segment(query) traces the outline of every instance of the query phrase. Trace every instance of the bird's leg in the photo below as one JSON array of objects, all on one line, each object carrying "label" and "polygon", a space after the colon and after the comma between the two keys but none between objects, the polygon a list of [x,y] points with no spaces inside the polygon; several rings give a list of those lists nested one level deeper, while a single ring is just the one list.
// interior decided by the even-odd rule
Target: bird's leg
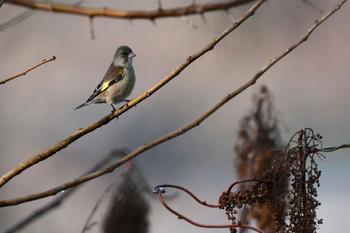
[{"label": "bird's leg", "polygon": [[123,99],[122,101],[126,102],[126,106],[129,107],[128,104],[131,100]]},{"label": "bird's leg", "polygon": [[113,112],[117,110],[115,108],[112,103],[111,106],[113,109],[111,112],[113,113]]}]

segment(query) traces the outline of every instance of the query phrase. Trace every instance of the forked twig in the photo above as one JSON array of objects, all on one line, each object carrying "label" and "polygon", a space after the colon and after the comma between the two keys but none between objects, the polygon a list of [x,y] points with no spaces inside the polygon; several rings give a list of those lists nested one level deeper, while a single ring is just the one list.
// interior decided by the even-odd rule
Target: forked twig
[{"label": "forked twig", "polygon": [[182,219],[195,226],[203,228],[231,228],[229,229],[238,228],[243,228],[250,229],[257,232],[262,233],[262,231],[257,228],[247,225],[241,224],[243,223],[232,224],[220,225],[204,224],[196,222],[181,214],[173,209],[168,205],[164,199],[162,194],[165,193],[165,189],[166,187],[175,188],[183,191],[187,193],[195,200],[199,203],[206,206],[214,208],[218,208],[222,206],[219,204],[213,205],[209,205],[204,201],[199,200],[193,193],[186,189],[180,186],[174,185],[159,185],[154,188],[154,194],[157,194],[158,198],[165,208],[175,215],[180,219]]}]

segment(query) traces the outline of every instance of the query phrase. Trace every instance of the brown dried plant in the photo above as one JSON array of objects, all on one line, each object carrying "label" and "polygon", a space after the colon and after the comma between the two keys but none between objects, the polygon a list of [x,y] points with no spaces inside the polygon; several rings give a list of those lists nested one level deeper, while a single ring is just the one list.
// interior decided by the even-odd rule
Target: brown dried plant
[{"label": "brown dried plant", "polygon": [[[250,179],[252,177],[263,180],[266,179],[259,171],[269,170],[271,165],[282,147],[279,141],[280,136],[277,119],[276,119],[273,107],[273,99],[267,87],[263,86],[258,93],[253,97],[254,107],[252,112],[243,118],[239,132],[238,142],[235,146],[235,151],[238,158],[238,163],[236,164],[238,176],[240,180]],[[273,232],[275,227],[271,217],[273,214],[272,209],[261,202],[265,201],[262,199],[256,203],[250,198],[248,190],[251,186],[254,195],[258,198],[263,197],[262,193],[268,194],[266,189],[267,183],[258,183],[254,185],[250,182],[241,184],[239,192],[235,198],[241,199],[242,198],[248,202],[245,208],[241,207],[243,210],[241,220],[244,224],[248,223],[253,219],[255,219],[259,228],[267,232]],[[287,190],[287,179],[285,177],[274,184],[274,191],[278,194],[284,195]],[[280,203],[278,196],[272,196],[272,202],[277,204]],[[232,220],[237,220],[232,216],[228,216]],[[250,205],[255,206],[252,209]],[[246,231],[243,228],[241,232]],[[275,217],[280,219],[280,216]]]},{"label": "brown dried plant", "polygon": [[147,190],[149,187],[142,174],[132,165],[132,167],[122,174],[122,181],[115,191],[113,195],[109,209],[104,219],[103,230],[104,233],[111,233],[115,232],[122,233],[145,233],[149,232],[149,224],[150,204],[145,194],[151,194]]},{"label": "brown dried plant", "polygon": [[[256,109],[251,116],[245,118],[240,133],[240,143],[235,148],[238,153],[239,164],[237,165],[240,179],[231,184],[227,190],[222,193],[217,204],[211,204],[200,199],[189,190],[177,185],[166,184],[155,186],[154,192],[165,207],[179,218],[199,227],[208,228],[228,228],[232,232],[252,230],[257,232],[312,233],[316,232],[318,225],[322,223],[322,219],[317,219],[316,210],[321,203],[317,199],[317,189],[320,184],[319,179],[321,174],[316,159],[323,158],[322,151],[332,150],[332,148],[322,148],[321,138],[320,134],[314,134],[313,130],[308,128],[301,130],[294,134],[284,149],[275,149],[282,147],[279,138],[278,122],[273,116],[271,96],[267,88],[263,87],[255,99]],[[195,222],[183,214],[170,207],[163,198],[164,190],[170,188],[177,189],[190,195],[196,202],[207,207],[224,209],[230,223],[229,225],[219,225]],[[256,223],[257,227],[252,226],[253,219]],[[239,187],[236,191],[232,191],[235,187]]]},{"label": "brown dried plant", "polygon": [[[267,88],[263,87],[255,100],[255,111],[243,119],[239,134],[240,140],[235,149],[239,161],[237,165],[239,180],[245,180],[249,182],[242,182],[239,189],[232,193],[231,188],[222,194],[219,201],[232,224],[248,224],[254,219],[258,228],[265,232],[316,232],[318,225],[322,223],[322,219],[317,219],[316,210],[321,203],[316,200],[321,172],[315,159],[324,157],[320,153],[322,145],[321,141],[322,137],[318,134],[314,134],[313,130],[308,128],[299,131],[292,137],[284,150],[280,150],[279,135],[277,120],[273,116],[271,96]],[[237,228],[232,228],[230,232],[237,232]],[[241,227],[241,233],[247,230]]]}]

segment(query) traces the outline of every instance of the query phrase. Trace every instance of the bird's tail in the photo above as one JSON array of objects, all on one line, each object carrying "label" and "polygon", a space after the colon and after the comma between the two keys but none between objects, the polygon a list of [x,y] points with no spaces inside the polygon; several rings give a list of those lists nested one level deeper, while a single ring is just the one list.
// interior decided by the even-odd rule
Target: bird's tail
[{"label": "bird's tail", "polygon": [[90,102],[86,102],[76,107],[75,110],[79,109],[92,103]]}]

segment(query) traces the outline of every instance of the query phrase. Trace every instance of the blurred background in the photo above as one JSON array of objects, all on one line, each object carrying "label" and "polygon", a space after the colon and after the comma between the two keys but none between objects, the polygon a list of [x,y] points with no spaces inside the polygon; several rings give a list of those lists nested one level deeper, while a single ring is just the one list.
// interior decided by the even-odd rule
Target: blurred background
[{"label": "blurred background", "polygon": [[[0,173],[4,174],[17,165],[55,144],[80,128],[98,120],[111,112],[110,106],[104,105],[89,106],[77,111],[72,110],[88,98],[105,73],[118,46],[129,45],[138,56],[134,59],[137,82],[131,98],[138,96],[171,72],[189,56],[206,45],[231,24],[230,16],[237,20],[252,5],[250,4],[224,11],[217,11],[205,14],[206,22],[198,15],[181,18],[163,18],[153,21],[98,18],[92,20],[96,39],[91,39],[89,18],[73,15],[31,11],[26,19],[0,31],[0,81],[22,71],[55,54],[58,59],[32,71],[25,76],[0,86]],[[349,143],[349,88],[350,32],[348,28],[350,6],[347,2],[344,7],[318,28],[307,41],[271,69],[252,87],[228,103],[198,127],[137,157],[136,161],[142,173],[152,186],[165,183],[178,184],[190,189],[202,199],[212,203],[217,202],[220,194],[236,179],[234,147],[241,118],[251,110],[253,94],[257,92],[262,85],[266,85],[272,93],[282,128],[282,140],[287,141],[297,131],[307,126],[323,136],[324,147]],[[50,158],[31,168],[9,182],[0,191],[0,199],[8,199],[43,191],[71,180],[82,174],[114,149],[125,148],[132,150],[156,138],[181,127],[198,117],[227,94],[244,84],[271,59],[278,55],[305,32],[313,22],[335,5],[338,1],[279,1],[273,0],[266,3],[240,27],[228,36],[211,51],[192,64],[174,80],[149,98],[109,124],[85,136]],[[322,204],[318,211],[318,217],[325,219],[318,232],[347,232],[350,184],[348,164],[350,164],[349,149],[327,154],[320,164],[322,172],[318,198]],[[59,208],[31,225],[21,232],[80,232],[93,207],[108,186],[120,178],[122,167],[115,172],[86,183]],[[156,199],[151,199],[150,232],[228,232],[227,229],[210,230],[198,228],[178,219],[159,204]],[[199,207],[184,195],[179,195],[169,203],[179,211],[196,221],[208,224],[228,224],[224,211]],[[49,197],[38,201],[0,209],[0,233],[52,199]],[[156,10],[159,1],[83,1],[83,7],[104,7],[128,10]],[[0,9],[0,25],[28,10],[5,3]],[[161,0],[162,6],[166,8],[185,6],[191,4],[190,0],[174,1]],[[99,222],[107,210],[102,208],[95,220]],[[99,233],[99,226],[90,231]],[[72,4],[71,0],[59,2]],[[197,0],[198,4],[208,2]]]}]

